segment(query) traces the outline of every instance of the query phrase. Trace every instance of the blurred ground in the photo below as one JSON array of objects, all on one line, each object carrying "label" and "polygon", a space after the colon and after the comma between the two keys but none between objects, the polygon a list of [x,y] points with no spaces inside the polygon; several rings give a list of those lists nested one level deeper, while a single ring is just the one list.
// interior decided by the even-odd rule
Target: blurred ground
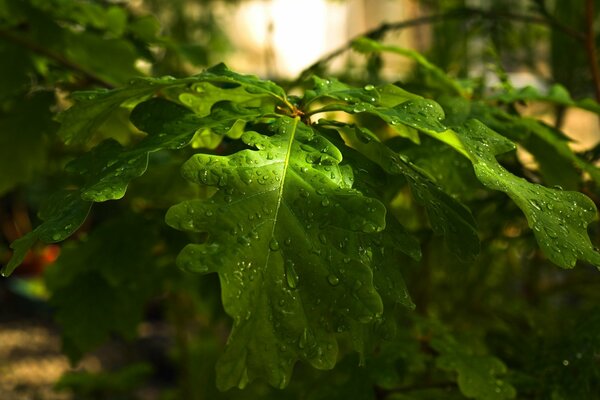
[{"label": "blurred ground", "polygon": [[21,321],[0,322],[0,400],[66,400],[71,398],[68,394],[53,392],[53,385],[62,374],[70,368],[67,358],[60,353],[60,340],[56,329],[50,325],[38,320],[25,320]]}]

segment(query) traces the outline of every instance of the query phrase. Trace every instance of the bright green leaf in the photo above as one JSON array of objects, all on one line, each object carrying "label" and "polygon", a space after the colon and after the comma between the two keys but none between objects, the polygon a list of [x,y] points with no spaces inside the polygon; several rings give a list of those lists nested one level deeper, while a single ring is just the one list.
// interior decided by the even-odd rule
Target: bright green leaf
[{"label": "bright green leaf", "polygon": [[209,200],[192,200],[172,207],[167,214],[167,223],[178,229],[191,232],[209,232],[207,242],[187,245],[178,258],[179,265],[190,271],[220,273],[224,309],[234,318],[234,327],[224,354],[218,364],[218,384],[221,388],[242,387],[255,378],[262,377],[272,385],[282,387],[288,384],[295,360],[306,360],[316,368],[327,369],[334,367],[337,351],[335,333],[347,331],[353,322],[364,324],[376,319],[383,312],[381,299],[373,287],[373,274],[371,269],[372,249],[359,246],[362,233],[375,233],[385,228],[385,208],[381,203],[351,188],[351,171],[338,165],[342,158],[338,149],[317,133],[296,119],[282,117],[271,125],[275,135],[269,137],[250,131],[243,134],[242,141],[258,150],[244,150],[229,156],[196,155],[183,166],[184,176],[197,183],[218,187],[217,193]]},{"label": "bright green leaf", "polygon": [[456,129],[456,133],[468,152],[479,180],[489,188],[507,193],[526,215],[529,225],[533,230],[540,248],[552,262],[564,268],[572,268],[579,259],[600,267],[600,253],[596,252],[587,234],[587,225],[596,218],[596,207],[588,197],[578,192],[547,188],[538,184],[531,183],[510,173],[499,164],[495,156],[514,149],[514,144],[476,120],[470,120],[463,126]]}]

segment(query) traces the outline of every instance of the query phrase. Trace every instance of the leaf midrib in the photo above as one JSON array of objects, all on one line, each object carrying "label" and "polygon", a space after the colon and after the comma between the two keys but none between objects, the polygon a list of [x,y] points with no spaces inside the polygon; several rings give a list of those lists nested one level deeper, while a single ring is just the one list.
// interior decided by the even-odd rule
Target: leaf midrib
[{"label": "leaf midrib", "polygon": [[[270,247],[271,240],[275,239],[275,232],[278,220],[278,215],[281,208],[282,203],[283,199],[283,193],[286,181],[287,171],[289,167],[292,148],[299,120],[299,117],[295,117],[294,120],[289,139],[285,157],[283,164],[282,176],[277,198],[277,203],[274,215],[273,220],[272,230],[269,238],[269,242],[268,246]],[[269,248],[265,262],[265,269],[268,265],[270,260],[271,251]]]}]

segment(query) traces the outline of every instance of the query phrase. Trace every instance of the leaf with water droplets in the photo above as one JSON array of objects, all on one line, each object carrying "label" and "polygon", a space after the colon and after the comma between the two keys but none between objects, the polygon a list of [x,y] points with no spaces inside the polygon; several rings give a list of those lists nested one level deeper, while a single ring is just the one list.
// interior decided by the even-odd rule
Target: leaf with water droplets
[{"label": "leaf with water droplets", "polygon": [[14,241],[11,246],[15,251],[8,264],[3,267],[1,272],[3,276],[7,276],[11,274],[17,266],[21,264],[28,250],[34,245],[38,239],[46,243],[55,243],[64,240],[74,233],[81,225],[87,216],[91,207],[91,203],[82,200],[77,191],[69,191],[65,190],[56,193],[49,198],[39,213],[40,217],[44,222],[35,229],[22,237]]},{"label": "leaf with water droplets", "polygon": [[373,104],[378,102],[380,98],[379,89],[372,85],[367,85],[363,88],[359,88],[347,85],[334,78],[323,79],[312,75],[313,87],[305,92],[304,101],[305,107],[317,100],[326,101],[336,100],[351,104],[358,104],[362,103]]},{"label": "leaf with water droplets", "polygon": [[148,132],[148,136],[134,146],[126,149],[113,140],[104,141],[89,152],[68,164],[66,169],[79,174],[86,180],[81,190],[83,200],[99,202],[118,199],[123,197],[131,180],[145,174],[147,167],[149,154],[160,150],[181,148],[188,145],[199,129],[210,129],[216,134],[224,136],[237,122],[257,118],[262,114],[262,110],[257,108],[243,108],[227,103],[214,107],[210,115],[203,117],[198,116],[185,107],[164,99],[157,98],[138,104],[131,114],[131,119],[138,129]]},{"label": "leaf with water droplets", "polygon": [[464,344],[446,332],[439,334],[431,340],[431,345],[439,354],[435,362],[439,368],[450,371],[455,371],[458,375],[457,380],[459,388],[464,395],[469,398],[485,400],[501,400],[512,399],[516,397],[516,390],[510,383],[500,378],[508,371],[502,360],[487,354],[473,354],[473,344],[469,342]]},{"label": "leaf with water droplets", "polygon": [[[58,134],[66,143],[82,143],[89,139],[111,114],[124,104],[130,106],[140,102],[159,92],[173,99],[178,99],[183,93],[194,93],[194,97],[200,98],[204,105],[202,109],[202,117],[216,102],[227,100],[236,103],[250,103],[252,97],[264,104],[267,98],[271,98],[271,109],[277,103],[285,103],[285,91],[272,82],[261,80],[254,76],[238,74],[230,70],[223,64],[219,64],[197,75],[181,79],[165,78],[138,78],[131,81],[127,86],[109,91],[103,90],[84,92],[74,95],[76,104],[60,115],[61,126]],[[210,86],[205,85],[200,86],[204,92],[198,92],[197,85],[210,82]],[[243,87],[243,93],[229,93],[229,88],[239,92],[239,87]],[[186,103],[184,95],[183,103]],[[192,91],[188,90],[190,86]]]},{"label": "leaf with water droplets", "polygon": [[525,147],[535,158],[539,166],[539,170],[547,185],[559,185],[568,189],[575,190],[580,187],[582,179],[581,171],[585,171],[596,183],[600,183],[600,169],[592,163],[586,161],[572,150],[569,145],[571,139],[558,129],[541,121],[531,118],[513,115],[498,108],[481,103],[475,103],[472,109],[472,117],[479,120],[492,129],[506,137],[517,142]]},{"label": "leaf with water droplets", "polygon": [[557,265],[564,268],[573,268],[579,259],[600,267],[600,253],[595,251],[587,232],[587,227],[596,217],[597,212],[593,201],[581,193],[548,188],[528,181],[512,174],[499,164],[495,156],[514,149],[514,144],[477,120],[471,120],[456,129],[456,136],[460,139],[472,162],[478,179],[487,187],[504,192],[509,195],[524,213],[540,247],[546,256]]},{"label": "leaf with water droplets", "polygon": [[471,259],[478,254],[480,246],[475,220],[469,210],[462,204],[445,192],[438,186],[420,169],[406,158],[396,153],[375,137],[366,143],[360,139],[360,131],[349,125],[322,120],[319,124],[332,125],[337,129],[342,129],[346,138],[353,147],[373,162],[380,166],[385,172],[391,175],[403,175],[408,180],[415,199],[426,208],[434,232],[439,235],[443,235],[449,249],[462,259]]},{"label": "leaf with water droplets", "polygon": [[[350,185],[352,171],[339,165],[342,158],[340,151],[319,133],[296,119],[281,117],[272,122],[264,133],[246,130],[241,139],[251,148],[226,156],[197,154],[184,164],[183,173],[186,178],[199,184],[217,187],[218,191],[209,199],[187,201],[172,207],[167,214],[167,223],[178,230],[209,233],[206,242],[189,244],[179,253],[178,264],[186,270],[201,272],[217,272],[220,276],[224,309],[233,317],[234,325],[226,350],[218,364],[218,385],[222,388],[244,385],[259,376],[278,388],[289,382],[294,362],[304,359],[317,368],[326,369],[334,367],[337,354],[336,332],[355,323],[369,323],[382,313],[382,300],[374,289],[371,250],[364,238],[385,228],[385,208],[378,200],[364,196]],[[246,320],[247,310],[252,310],[252,316]]]}]

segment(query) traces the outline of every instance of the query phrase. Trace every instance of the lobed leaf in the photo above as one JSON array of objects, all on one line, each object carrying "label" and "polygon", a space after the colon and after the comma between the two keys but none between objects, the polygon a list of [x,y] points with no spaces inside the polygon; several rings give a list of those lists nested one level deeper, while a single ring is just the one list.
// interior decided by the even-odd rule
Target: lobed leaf
[{"label": "lobed leaf", "polygon": [[[415,198],[427,211],[430,222],[435,233],[439,235],[443,235],[449,249],[459,257],[465,259],[471,259],[478,254],[480,246],[475,221],[469,210],[463,205],[446,193],[404,155],[399,155],[384,144],[374,135],[364,128],[352,128],[344,124],[334,123],[334,126],[341,126],[346,138],[350,145],[378,165],[388,174],[404,176],[408,181]],[[331,125],[331,121],[320,120],[320,123]],[[413,116],[409,115],[406,119],[410,121]]]},{"label": "lobed leaf", "polygon": [[475,399],[496,400],[512,399],[516,397],[516,392],[513,386],[499,377],[507,372],[506,366],[498,358],[488,355],[474,354],[470,347],[459,342],[453,337],[449,335],[443,335],[432,339],[431,346],[440,354],[436,359],[437,366],[444,370],[455,371],[458,375],[458,385],[461,391],[466,397]]},{"label": "lobed leaf", "polygon": [[1,273],[4,276],[9,276],[22,262],[30,248],[34,245],[37,240],[41,240],[47,243],[54,243],[62,241],[70,236],[82,225],[90,210],[91,203],[82,200],[77,191],[69,191],[65,190],[56,193],[48,199],[45,206],[40,212],[40,218],[44,221],[37,228],[14,241],[10,246],[14,251],[13,255],[9,262],[2,268]]},{"label": "lobed leaf", "polygon": [[153,248],[158,240],[156,227],[139,217],[134,215],[115,219],[98,227],[84,241],[64,246],[58,261],[45,273],[45,280],[51,292],[50,304],[56,307],[55,317],[62,329],[63,343],[64,349],[71,360],[78,360],[82,354],[94,348],[115,333],[127,338],[133,338],[137,332],[136,327],[142,319],[145,304],[160,286],[162,272],[157,266]]},{"label": "lobed leaf", "polygon": [[351,330],[354,323],[365,324],[377,319],[383,311],[382,300],[375,290],[371,266],[374,249],[362,246],[362,235],[382,231],[385,226],[385,207],[377,200],[365,196],[352,188],[352,171],[339,164],[342,159],[341,152],[322,136],[296,119],[282,117],[271,123],[272,137],[250,131],[243,134],[242,141],[257,150],[243,150],[228,156],[194,155],[183,167],[184,176],[196,183],[218,187],[216,194],[208,200],[191,200],[172,207],[167,214],[167,223],[178,230],[209,233],[206,242],[187,245],[178,258],[178,264],[188,270],[204,273],[217,272],[221,280],[223,304],[227,313],[233,317],[234,325],[226,350],[218,365],[218,386],[224,389],[234,386],[242,387],[255,378],[262,377],[272,385],[282,387],[287,385],[295,360],[306,360],[316,368],[327,369],[334,367],[337,353],[335,333]]},{"label": "lobed leaf", "polygon": [[[222,63],[197,75],[186,78],[176,79],[171,77],[153,78],[139,78],[131,81],[128,86],[110,91],[100,91],[80,92],[75,95],[76,104],[63,113],[60,118],[62,123],[59,134],[66,143],[75,143],[87,141],[97,128],[118,108],[124,104],[135,104],[159,92],[175,91],[174,98],[184,94],[186,87],[196,84],[213,83],[213,85],[200,85],[195,88],[202,88],[201,93],[196,89],[196,95],[205,101],[204,113],[216,102],[230,98],[235,101],[240,99],[239,88],[234,96],[228,95],[228,90],[242,87],[245,92],[243,97],[245,101],[252,97],[258,99],[269,97],[275,102],[286,104],[285,92],[277,85],[269,81],[263,81],[254,76],[242,75],[231,71]],[[189,96],[183,96],[184,101],[192,101]]]},{"label": "lobed leaf", "polygon": [[495,156],[514,149],[514,144],[476,120],[471,120],[454,130],[467,151],[472,162],[478,179],[487,187],[507,193],[525,214],[540,247],[546,256],[554,263],[564,268],[572,268],[579,259],[600,267],[600,254],[594,248],[587,234],[587,225],[596,218],[596,207],[588,197],[578,192],[547,188],[541,185],[531,183],[510,173],[499,164]]}]

